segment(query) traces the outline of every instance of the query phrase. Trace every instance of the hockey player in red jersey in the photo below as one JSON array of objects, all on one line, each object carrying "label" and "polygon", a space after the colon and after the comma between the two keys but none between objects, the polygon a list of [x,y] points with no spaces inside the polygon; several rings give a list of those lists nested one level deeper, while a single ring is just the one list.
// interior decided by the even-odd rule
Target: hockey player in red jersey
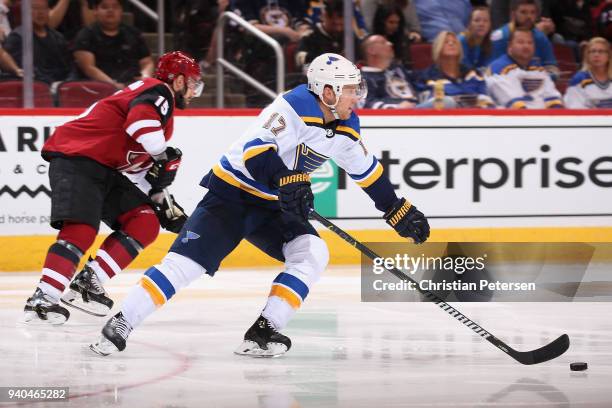
[{"label": "hockey player in red jersey", "polygon": [[[56,242],[49,248],[42,271],[42,277],[33,295],[27,301],[24,309],[26,322],[41,320],[53,324],[63,324],[69,317],[69,311],[59,303],[60,297],[68,285],[69,290],[62,299],[63,303],[102,317],[113,307],[103,288],[103,284],[127,266],[141,250],[156,240],[160,225],[169,231],[178,232],[187,218],[179,205],[165,201],[163,192],[174,180],[181,158],[181,151],[166,145],[173,133],[173,116],[175,108],[184,109],[192,98],[200,95],[203,87],[199,66],[192,58],[181,52],[169,52],[160,58],[154,78],[148,78],[132,83],[124,89],[95,103],[77,118],[58,127],[42,148],[42,157],[50,162],[49,173],[51,192],[51,226],[59,230]],[[90,259],[80,273],[70,282],[83,255],[94,242],[101,220],[114,230],[98,249],[95,259]]]}]

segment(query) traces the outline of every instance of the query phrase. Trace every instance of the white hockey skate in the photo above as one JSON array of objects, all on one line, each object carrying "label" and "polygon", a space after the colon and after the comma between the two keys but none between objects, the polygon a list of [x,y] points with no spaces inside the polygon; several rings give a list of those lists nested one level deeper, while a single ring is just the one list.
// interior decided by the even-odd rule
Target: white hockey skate
[{"label": "white hockey skate", "polygon": [[286,336],[277,331],[267,319],[262,316],[260,316],[253,325],[249,328],[245,334],[243,343],[233,353],[240,355],[245,355],[253,357],[277,357],[286,353],[291,347],[291,340]]},{"label": "white hockey skate", "polygon": [[[60,300],[65,304],[90,314],[101,317],[106,316],[112,308],[114,303],[107,295],[94,270],[87,263],[81,272],[79,272],[70,284],[69,289],[66,294]],[[92,261],[90,257],[89,262]]]},{"label": "white hockey skate", "polygon": [[96,353],[103,356],[107,356],[118,351],[123,351],[126,347],[126,342],[129,335],[133,329],[121,312],[120,312],[109,320],[103,328],[100,337],[96,343],[90,344],[90,349]]},{"label": "white hockey skate", "polygon": [[32,296],[27,299],[24,309],[24,322],[29,323],[43,322],[54,325],[60,325],[66,322],[70,315],[69,311],[57,303],[53,302],[49,296],[43,293],[41,289],[37,288]]}]

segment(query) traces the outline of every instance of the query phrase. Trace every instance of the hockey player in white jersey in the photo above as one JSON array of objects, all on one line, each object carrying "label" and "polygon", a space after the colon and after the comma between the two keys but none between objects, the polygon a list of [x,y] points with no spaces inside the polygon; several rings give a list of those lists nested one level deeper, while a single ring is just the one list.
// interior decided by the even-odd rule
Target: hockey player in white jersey
[{"label": "hockey player in white jersey", "polygon": [[485,77],[488,92],[495,100],[497,105],[509,108],[525,109],[562,108],[563,104],[561,96],[545,68],[541,66],[539,60],[534,58],[535,48],[532,30],[517,28],[511,33],[507,53],[492,62]]},{"label": "hockey player in white jersey", "polygon": [[583,63],[582,69],[574,75],[570,81],[564,97],[564,101],[567,108],[576,109],[612,108],[612,65],[610,59],[611,52],[609,42],[604,38],[600,37],[596,37],[589,40],[584,52]]},{"label": "hockey player in white jersey", "polygon": [[285,264],[285,269],[273,280],[271,290],[261,314],[245,334],[243,343],[235,350],[238,355],[275,356],[283,354],[291,348],[291,339],[280,333],[299,308],[327,265],[329,256],[327,246],[307,219],[313,204],[309,175],[331,157],[368,194],[385,219],[401,235],[422,244],[429,236],[429,225],[425,216],[404,198],[398,198],[380,163],[366,148],[361,138],[359,120],[353,109],[367,91],[359,70],[354,64],[338,54],[323,54],[312,61],[307,73],[308,86],[302,85],[278,97],[268,106],[203,179],[200,184],[209,190],[186,223],[169,251],[160,264],[148,269],[141,280],[130,292],[122,305],[121,311],[107,322],[98,341],[90,346],[93,351],[105,355],[125,349],[128,336],[150,314],[165,303],[178,291],[204,274],[214,275],[223,259],[244,239]]}]

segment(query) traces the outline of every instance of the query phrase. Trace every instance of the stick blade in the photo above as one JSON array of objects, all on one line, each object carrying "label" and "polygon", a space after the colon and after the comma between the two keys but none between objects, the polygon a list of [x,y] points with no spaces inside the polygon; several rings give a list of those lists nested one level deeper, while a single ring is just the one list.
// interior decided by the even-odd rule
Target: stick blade
[{"label": "stick blade", "polygon": [[538,349],[527,352],[516,352],[517,355],[513,357],[522,364],[529,365],[542,363],[556,358],[560,356],[568,350],[570,343],[568,334],[564,334],[552,342]]}]

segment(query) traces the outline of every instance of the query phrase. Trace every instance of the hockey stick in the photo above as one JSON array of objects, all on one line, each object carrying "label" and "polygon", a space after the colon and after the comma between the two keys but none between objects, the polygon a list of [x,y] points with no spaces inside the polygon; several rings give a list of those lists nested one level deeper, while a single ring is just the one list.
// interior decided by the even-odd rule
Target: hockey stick
[{"label": "hockey stick", "polygon": [[[538,364],[558,357],[568,350],[570,342],[568,335],[564,334],[552,342],[542,347],[535,350],[522,352],[515,350],[480,326],[436,295],[434,293],[421,289],[416,281],[401,271],[395,268],[387,268],[385,269],[401,280],[409,281],[415,284],[415,288],[430,301],[436,304],[443,310],[460,322],[520,363],[527,365]],[[310,216],[363,253],[371,259],[380,258],[377,254],[331,222],[319,214],[315,210],[311,210]]]},{"label": "hockey stick", "polygon": [[174,204],[171,196],[167,188],[164,188],[163,190],[163,194],[166,201],[168,205],[171,217],[175,217],[174,208]]}]

